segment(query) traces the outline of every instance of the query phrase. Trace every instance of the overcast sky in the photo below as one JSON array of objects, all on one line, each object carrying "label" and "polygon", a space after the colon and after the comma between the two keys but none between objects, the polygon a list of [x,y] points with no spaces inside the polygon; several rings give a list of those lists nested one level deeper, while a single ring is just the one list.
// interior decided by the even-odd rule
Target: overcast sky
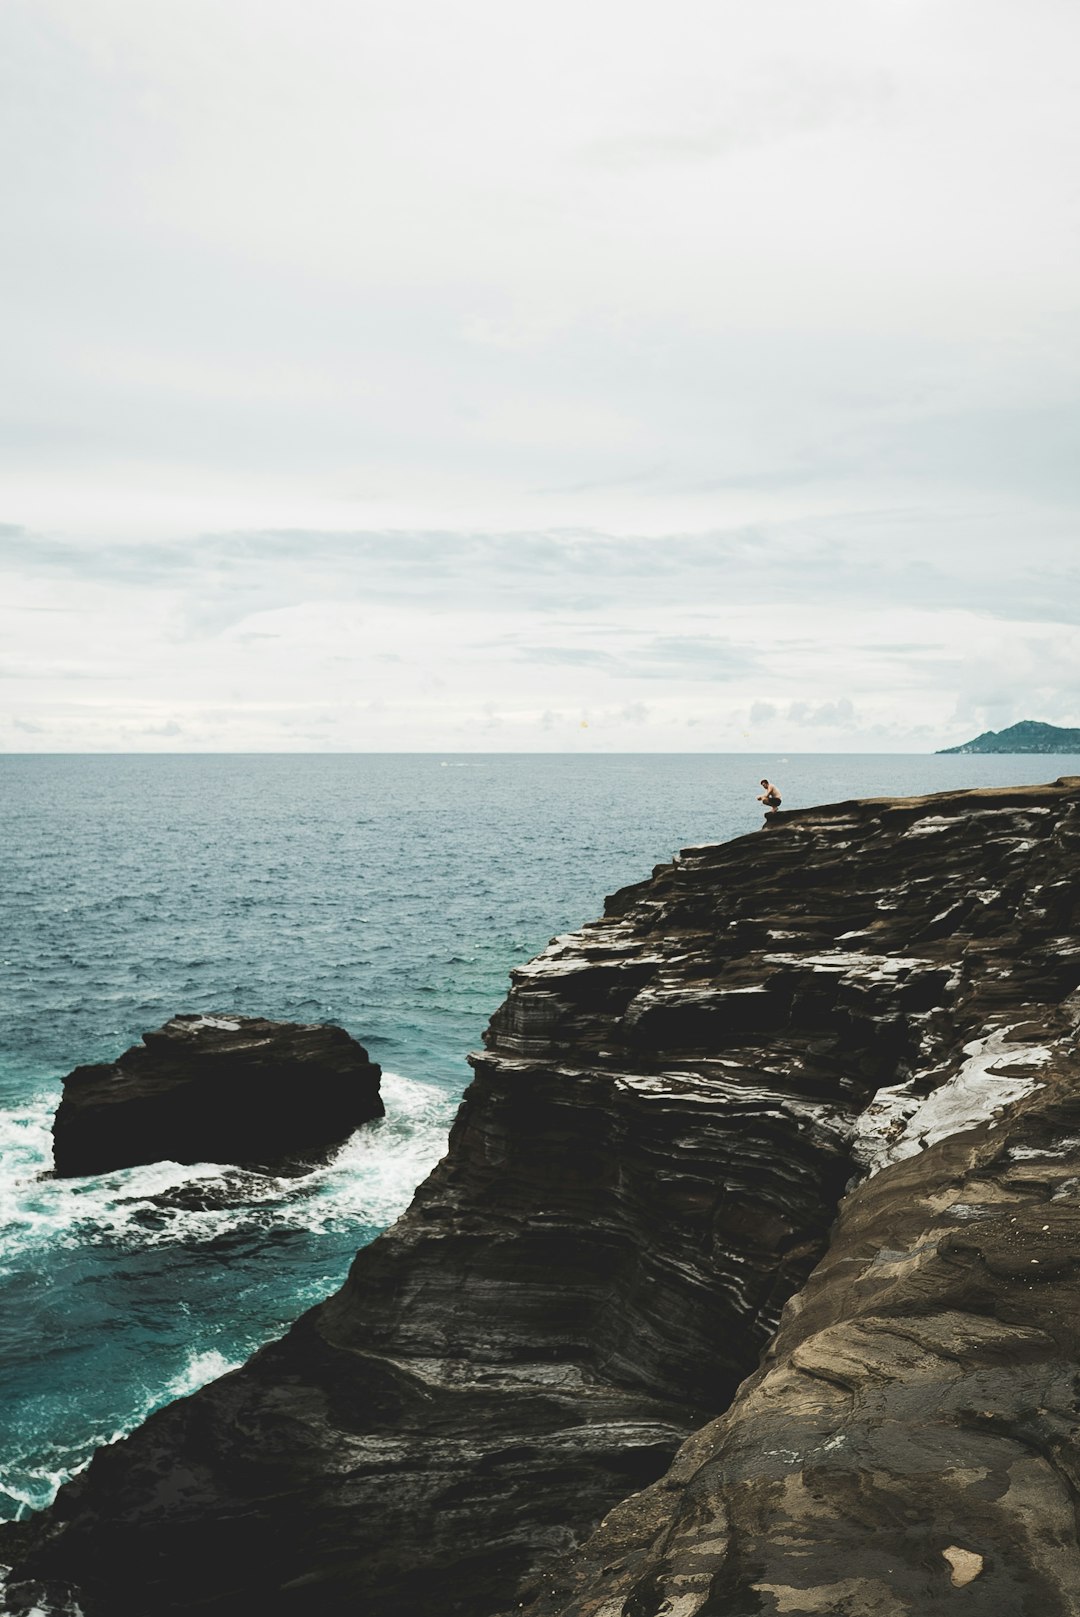
[{"label": "overcast sky", "polygon": [[0,749],[928,750],[1025,717],[1080,725],[1080,9],[1063,0],[545,0],[5,0],[0,6],[0,305],[6,376],[0,413]]}]

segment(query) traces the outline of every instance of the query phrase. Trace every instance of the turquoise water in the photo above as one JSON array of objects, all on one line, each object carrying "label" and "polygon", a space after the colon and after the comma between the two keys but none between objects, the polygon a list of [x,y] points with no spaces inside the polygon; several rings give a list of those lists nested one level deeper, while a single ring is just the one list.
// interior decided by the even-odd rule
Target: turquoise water
[{"label": "turquoise water", "polygon": [[[1080,758],[646,756],[179,755],[0,757],[3,930],[0,935],[0,1518],[41,1506],[98,1445],[129,1429],[154,1408],[236,1363],[342,1280],[353,1252],[398,1214],[439,1154],[468,1073],[464,1060],[505,991],[510,967],[601,910],[603,897],[686,845],[723,839],[758,827],[757,779],[775,775],[790,807],[842,797],[1050,779],[1080,770]],[[387,1119],[358,1133],[329,1165],[301,1179],[279,1180],[211,1165],[158,1164],[82,1181],[52,1181],[49,1128],[63,1073],[78,1063],[113,1058],[173,1013],[219,1010],[343,1024],[384,1064]]]}]

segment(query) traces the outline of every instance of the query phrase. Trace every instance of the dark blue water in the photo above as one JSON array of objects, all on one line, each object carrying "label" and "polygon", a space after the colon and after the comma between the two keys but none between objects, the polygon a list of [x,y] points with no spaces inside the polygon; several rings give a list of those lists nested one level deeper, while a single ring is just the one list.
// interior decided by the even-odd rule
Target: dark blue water
[{"label": "dark blue water", "polygon": [[[1080,771],[1078,758],[645,756],[0,756],[0,846],[3,863],[0,983],[0,1517],[45,1504],[65,1476],[154,1408],[236,1363],[342,1280],[352,1254],[397,1215],[438,1155],[468,1072],[464,1060],[505,991],[509,968],[600,910],[605,893],[642,877],[681,846],[733,836],[758,827],[757,779],[774,774],[790,807],[842,797],[1045,779]],[[112,1058],[173,1013],[215,1010],[344,1024],[384,1066],[388,1119],[359,1132],[330,1165],[297,1181],[162,1164],[74,1182],[51,1180],[49,1127],[63,1073],[78,1063]]]}]

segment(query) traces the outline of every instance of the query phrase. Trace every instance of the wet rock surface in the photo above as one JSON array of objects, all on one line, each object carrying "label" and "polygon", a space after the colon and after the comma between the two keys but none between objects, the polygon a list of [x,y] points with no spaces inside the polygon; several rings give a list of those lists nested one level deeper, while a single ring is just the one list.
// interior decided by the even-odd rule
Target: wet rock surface
[{"label": "wet rock surface", "polygon": [[89,1175],[161,1160],[191,1163],[207,1161],[271,1167],[280,1172],[305,1167],[331,1147],[344,1141],[362,1123],[384,1114],[379,1089],[381,1071],[355,1039],[339,1027],[285,1023],[223,1014],[175,1017],[113,1063],[78,1067],[64,1079],[64,1092],[53,1126],[55,1170],[61,1176]]},{"label": "wet rock surface", "polygon": [[88,1617],[191,1612],[489,1614],[527,1609],[536,1617],[722,1617],[791,1613],[1074,1612],[1080,1604],[1074,1480],[1080,1473],[1080,1316],[1073,1266],[1080,1254],[1080,1076],[1075,1045],[1080,975],[1080,780],[1045,787],[851,803],[782,816],[765,833],[688,853],[609,901],[607,916],[522,967],[488,1034],[445,1158],[398,1224],[359,1254],[344,1289],[237,1372],[162,1411],[63,1490],[50,1513],[6,1532],[15,1610],[72,1585]]},{"label": "wet rock surface", "polygon": [[985,1123],[887,1168],[846,1199],[828,1255],[788,1309],[766,1360],[723,1418],[693,1435],[662,1482],[616,1508],[587,1545],[547,1572],[528,1617],[644,1617],[789,1613],[936,1617],[959,1610],[995,1617],[1080,1611],[1080,1559],[1076,1515],[1080,1467],[1080,1068],[1072,1047],[1079,1005],[1072,1004],[1040,1077],[1040,1088],[998,1122]]}]

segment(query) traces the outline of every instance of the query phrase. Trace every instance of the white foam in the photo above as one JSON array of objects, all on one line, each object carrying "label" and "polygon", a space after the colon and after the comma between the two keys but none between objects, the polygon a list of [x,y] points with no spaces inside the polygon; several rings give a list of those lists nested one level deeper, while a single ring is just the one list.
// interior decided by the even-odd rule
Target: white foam
[{"label": "white foam", "polygon": [[[57,1604],[51,1601],[46,1605],[38,1605],[25,1609],[24,1617],[84,1617],[83,1609],[74,1597],[70,1597]],[[0,1566],[0,1612],[6,1612],[10,1609],[7,1602],[9,1566]]]},{"label": "white foam", "polygon": [[19,1520],[48,1506],[61,1486],[86,1469],[97,1451],[118,1441],[165,1404],[189,1395],[243,1363],[244,1355],[230,1358],[216,1349],[192,1349],[181,1367],[165,1384],[154,1389],[143,1387],[141,1398],[136,1393],[130,1411],[122,1424],[95,1431],[89,1425],[80,1433],[69,1464],[58,1463],[54,1448],[52,1462],[39,1458],[9,1456],[2,1486],[3,1494],[16,1505],[14,1519]]},{"label": "white foam", "polygon": [[[0,1117],[0,1267],[9,1271],[40,1262],[50,1249],[90,1245],[120,1246],[127,1250],[178,1243],[201,1244],[235,1230],[308,1229],[315,1233],[357,1225],[383,1227],[405,1210],[414,1190],[443,1154],[457,1098],[444,1091],[394,1073],[383,1073],[382,1090],[388,1116],[360,1128],[328,1162],[303,1175],[283,1177],[245,1172],[226,1164],[159,1162],[87,1178],[53,1179],[51,1123],[56,1097],[45,1095]],[[209,1206],[185,1205],[203,1186]]]},{"label": "white foam", "polygon": [[169,1382],[165,1393],[156,1403],[168,1402],[190,1395],[206,1384],[230,1372],[244,1362],[243,1358],[230,1360],[218,1350],[210,1349],[192,1353],[183,1369]]},{"label": "white foam", "polygon": [[391,1073],[383,1073],[382,1092],[388,1116],[358,1130],[328,1163],[304,1178],[303,1183],[314,1193],[307,1201],[291,1203],[291,1226],[319,1230],[352,1222],[386,1227],[406,1208],[415,1189],[445,1153],[447,1136],[458,1102],[457,1097],[423,1083]]},{"label": "white foam", "polygon": [[1038,1069],[1053,1053],[1045,1046],[1008,1044],[1009,1027],[1002,1027],[962,1047],[967,1059],[951,1078],[927,1095],[919,1093],[920,1078],[918,1074],[904,1084],[881,1090],[856,1121],[852,1153],[868,1178],[890,1164],[907,1158],[947,1137],[992,1119],[1001,1109],[1040,1087],[1033,1074],[998,1071],[1001,1067]]},{"label": "white foam", "polygon": [[[383,1073],[382,1090],[388,1116],[362,1127],[326,1162],[303,1176],[279,1177],[242,1172],[228,1165],[157,1163],[94,1177],[67,1179],[52,1178],[51,1121],[56,1096],[42,1094],[29,1104],[0,1116],[0,1266],[9,1271],[47,1271],[56,1254],[81,1247],[104,1246],[126,1253],[173,1244],[195,1249],[234,1232],[269,1238],[283,1230],[356,1234],[355,1244],[392,1222],[407,1206],[415,1189],[443,1154],[457,1096],[398,1074]],[[134,1387],[124,1399],[122,1426],[102,1429],[85,1428],[62,1449],[35,1446],[22,1457],[8,1453],[3,1489],[19,1516],[46,1507],[64,1482],[84,1468],[95,1450],[118,1440],[163,1404],[185,1396],[236,1367],[259,1342],[229,1342],[236,1359],[207,1344],[204,1330],[201,1345],[194,1345],[170,1380]],[[326,1284],[313,1278],[309,1294],[300,1286],[294,1292],[295,1312],[322,1299]]]}]

